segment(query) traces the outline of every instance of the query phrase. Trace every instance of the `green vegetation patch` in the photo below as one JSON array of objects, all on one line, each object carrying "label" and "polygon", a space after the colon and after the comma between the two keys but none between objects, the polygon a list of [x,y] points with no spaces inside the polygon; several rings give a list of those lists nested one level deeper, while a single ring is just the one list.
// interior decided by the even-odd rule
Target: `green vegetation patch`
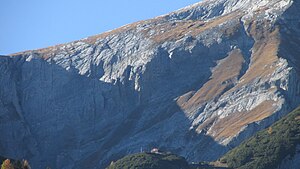
[{"label": "green vegetation patch", "polygon": [[2,157],[0,157],[1,165],[1,169],[31,169],[31,168],[27,160],[21,160],[23,161],[18,160],[14,160],[6,159]]},{"label": "green vegetation patch", "polygon": [[126,156],[123,158],[115,162],[112,162],[110,166],[106,168],[108,169],[188,169],[189,167],[187,161],[182,157],[172,154],[165,154],[145,153],[138,153],[140,154],[135,154]]},{"label": "green vegetation patch", "polygon": [[276,168],[282,161],[286,157],[290,155],[292,158],[296,152],[296,147],[300,142],[300,108],[297,108],[296,110],[290,113],[285,117],[280,120],[267,129],[259,132],[255,135],[249,139],[245,141],[240,145],[226,154],[220,161],[227,164],[230,168],[249,169],[265,169]]}]

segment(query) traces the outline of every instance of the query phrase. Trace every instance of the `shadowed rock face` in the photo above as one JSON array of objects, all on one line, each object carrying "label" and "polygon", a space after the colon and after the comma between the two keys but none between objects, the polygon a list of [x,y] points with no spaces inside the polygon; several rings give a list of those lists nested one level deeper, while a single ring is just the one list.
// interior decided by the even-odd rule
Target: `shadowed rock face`
[{"label": "shadowed rock face", "polygon": [[3,135],[0,139],[0,155],[18,159],[28,159],[34,168],[44,168],[48,165],[52,168],[100,168],[129,153],[138,152],[140,148],[149,149],[153,147],[160,147],[186,157],[189,161],[214,160],[245,139],[279,119],[299,104],[299,42],[299,3],[288,0],[257,1],[243,0],[220,0],[201,2],[164,16],[131,24],[112,31],[70,43],[32,51],[23,52],[0,58],[0,130]]}]

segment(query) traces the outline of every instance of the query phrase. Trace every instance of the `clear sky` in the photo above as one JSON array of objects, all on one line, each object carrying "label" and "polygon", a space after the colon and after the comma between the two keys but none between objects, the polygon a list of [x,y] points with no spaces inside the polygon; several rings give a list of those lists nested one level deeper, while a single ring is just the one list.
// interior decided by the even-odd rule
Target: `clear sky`
[{"label": "clear sky", "polygon": [[26,50],[36,49],[77,40],[116,28],[126,24],[141,20],[152,18],[156,16],[168,13],[175,10],[200,1],[201,0],[114,0],[0,0],[0,55],[9,54]]}]

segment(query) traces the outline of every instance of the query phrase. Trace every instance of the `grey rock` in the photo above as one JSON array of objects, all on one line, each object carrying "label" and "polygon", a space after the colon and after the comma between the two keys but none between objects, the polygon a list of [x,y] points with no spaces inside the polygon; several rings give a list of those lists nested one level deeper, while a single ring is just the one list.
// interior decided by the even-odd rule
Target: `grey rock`
[{"label": "grey rock", "polygon": [[[207,0],[156,18],[124,26],[116,30],[77,41],[44,49],[23,52],[7,56],[0,56],[0,121],[0,155],[16,159],[28,159],[34,168],[44,168],[48,166],[61,169],[82,168],[103,168],[111,162],[127,154],[157,147],[185,156],[190,161],[215,160],[245,139],[262,129],[266,128],[294,108],[300,104],[299,66],[298,62],[300,29],[299,24],[299,3],[291,0]],[[226,118],[233,119],[244,123],[226,123]],[[233,132],[225,133],[233,128]]]}]

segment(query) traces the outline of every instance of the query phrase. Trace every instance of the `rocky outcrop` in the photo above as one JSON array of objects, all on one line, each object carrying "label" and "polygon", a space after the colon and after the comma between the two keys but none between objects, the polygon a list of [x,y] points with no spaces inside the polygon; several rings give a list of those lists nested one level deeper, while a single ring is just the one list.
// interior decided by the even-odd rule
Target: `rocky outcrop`
[{"label": "rocky outcrop", "polygon": [[0,139],[0,155],[16,159],[27,158],[34,168],[44,168],[48,165],[52,168],[102,168],[114,160],[118,159],[126,154],[139,151],[141,147],[148,149],[155,147],[165,148],[186,157],[189,161],[214,160],[218,158],[228,150],[261,129],[270,125],[299,104],[299,73],[298,68],[299,32],[299,3],[291,0],[254,0],[224,0],[212,1],[208,0],[153,19],[130,24],[115,30],[74,42],[38,50],[23,52],[0,58],[1,81],[0,86],[0,130],[3,135]]}]

